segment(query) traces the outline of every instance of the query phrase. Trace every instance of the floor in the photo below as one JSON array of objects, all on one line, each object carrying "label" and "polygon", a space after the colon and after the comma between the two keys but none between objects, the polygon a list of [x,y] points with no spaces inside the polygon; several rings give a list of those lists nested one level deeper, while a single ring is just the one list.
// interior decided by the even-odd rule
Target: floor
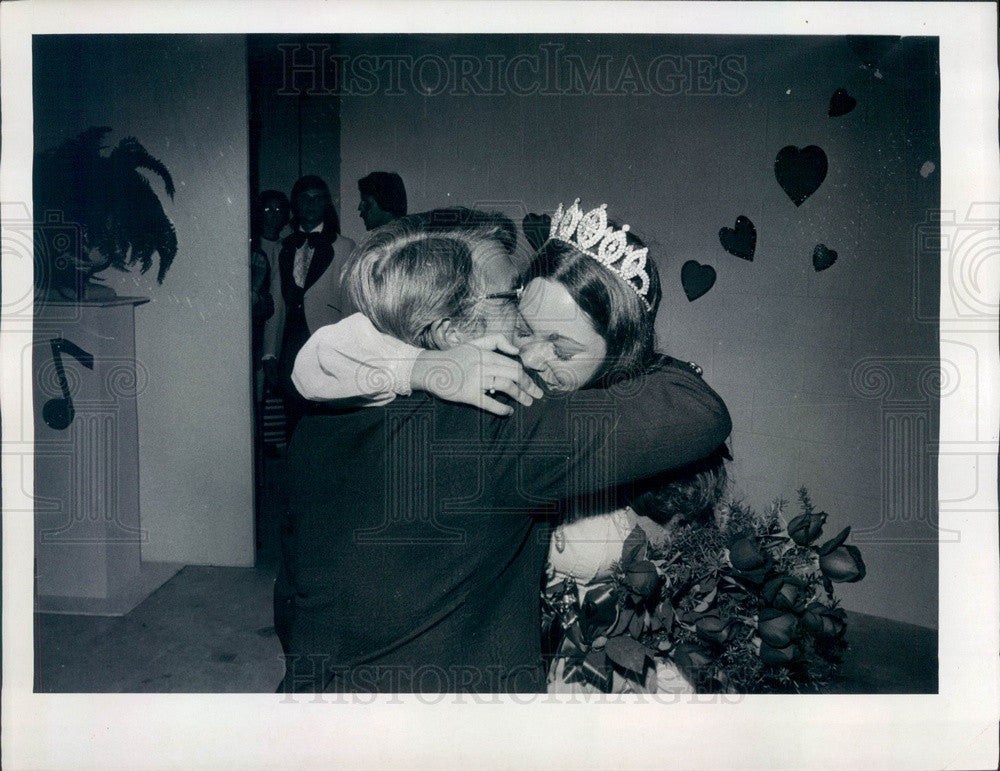
[{"label": "floor", "polygon": [[[240,692],[273,692],[282,677],[283,667],[271,617],[272,568],[227,568],[188,566],[125,617],[114,618],[43,614],[36,615],[37,649],[35,692]],[[830,690],[835,693],[936,693],[936,633],[932,630],[849,612],[849,649],[839,681]]]},{"label": "floor", "polygon": [[35,692],[274,692],[283,675],[281,650],[273,630],[271,598],[274,570],[268,569],[187,566],[129,614],[118,618],[46,614],[36,614],[36,647]]},{"label": "floor", "polygon": [[[267,693],[275,690],[284,672],[280,648],[273,629],[271,595],[275,570],[276,517],[281,459],[267,459],[258,526],[258,568],[187,566],[127,615],[118,618],[46,614],[36,614],[35,691],[52,693],[91,692]],[[933,693],[937,691],[937,636],[934,630],[849,612],[848,640],[851,644],[838,681],[829,691],[836,693]]]}]

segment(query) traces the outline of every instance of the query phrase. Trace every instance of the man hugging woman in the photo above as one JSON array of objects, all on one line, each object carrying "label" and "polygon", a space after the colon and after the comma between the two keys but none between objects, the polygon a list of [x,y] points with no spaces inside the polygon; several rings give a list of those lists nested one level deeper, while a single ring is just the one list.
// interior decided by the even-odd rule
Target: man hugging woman
[{"label": "man hugging woman", "polygon": [[[275,590],[276,625],[286,656],[285,690],[316,692],[540,692],[564,688],[559,662],[543,662],[540,635],[539,587],[543,573],[570,575],[584,586],[618,559],[623,538],[636,523],[662,538],[677,521],[709,514],[720,492],[720,449],[731,429],[728,411],[694,366],[656,352],[653,327],[661,296],[658,272],[644,245],[627,226],[610,221],[603,206],[585,212],[577,202],[556,211],[547,238],[523,271],[516,262],[517,230],[506,216],[464,209],[444,209],[401,218],[373,232],[352,257],[344,278],[357,314],[316,332],[297,357],[292,378],[303,397],[368,408],[305,417],[296,432],[288,453],[288,498],[282,529],[283,564]],[[692,481],[685,471],[700,461],[704,471]]]}]

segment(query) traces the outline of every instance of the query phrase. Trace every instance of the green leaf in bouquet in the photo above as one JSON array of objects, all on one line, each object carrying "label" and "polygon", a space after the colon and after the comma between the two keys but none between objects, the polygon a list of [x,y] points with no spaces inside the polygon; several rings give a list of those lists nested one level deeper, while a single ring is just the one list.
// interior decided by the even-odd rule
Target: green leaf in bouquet
[{"label": "green leaf in bouquet", "polygon": [[807,489],[804,485],[797,490],[797,494],[799,498],[800,504],[803,514],[808,515],[813,514],[813,505]]},{"label": "green leaf in bouquet", "polygon": [[635,615],[635,611],[631,609],[625,609],[620,611],[614,624],[607,631],[607,636],[612,637],[623,634],[627,631]]},{"label": "green leaf in bouquet", "polygon": [[642,634],[644,627],[643,619],[637,614],[633,613],[632,619],[630,621],[627,628],[628,634],[637,639]]},{"label": "green leaf in bouquet", "polygon": [[849,535],[851,527],[847,526],[836,536],[832,538],[819,547],[817,551],[820,556],[822,556],[831,552],[843,544]]},{"label": "green leaf in bouquet", "polygon": [[631,562],[645,558],[646,554],[647,540],[645,533],[637,524],[633,529],[624,542],[622,548],[621,565],[626,569]]},{"label": "green leaf in bouquet", "polygon": [[694,684],[701,691],[707,678],[708,673],[713,663],[713,658],[710,653],[699,645],[691,643],[681,643],[675,647],[672,657],[675,663],[687,679]]},{"label": "green leaf in bouquet", "polygon": [[781,666],[790,664],[798,658],[800,651],[795,643],[791,643],[785,646],[779,647],[773,646],[766,642],[762,642],[760,650],[760,658],[764,663],[774,665]]},{"label": "green leaf in bouquet", "polygon": [[732,576],[726,575],[720,576],[720,585],[725,589],[735,589],[745,593],[748,592],[748,588],[742,583],[736,580]]},{"label": "green leaf in bouquet", "polygon": [[714,576],[709,574],[701,578],[696,586],[695,591],[704,594],[708,594],[714,592],[718,585],[718,581]]},{"label": "green leaf in bouquet", "polygon": [[703,613],[709,610],[715,601],[718,593],[717,582],[711,581],[711,587],[706,593],[701,595],[692,610],[696,613]]},{"label": "green leaf in bouquet", "polygon": [[610,638],[604,649],[608,657],[613,663],[622,668],[640,675],[644,672],[646,659],[652,655],[651,651],[633,638],[624,636]]},{"label": "green leaf in bouquet", "polygon": [[654,615],[658,622],[662,625],[662,629],[667,633],[671,632],[675,618],[675,614],[673,606],[665,599],[657,606]]},{"label": "green leaf in bouquet", "polygon": [[605,649],[591,649],[586,655],[580,669],[580,673],[585,680],[605,691],[609,686],[611,681],[610,667],[607,654]]}]

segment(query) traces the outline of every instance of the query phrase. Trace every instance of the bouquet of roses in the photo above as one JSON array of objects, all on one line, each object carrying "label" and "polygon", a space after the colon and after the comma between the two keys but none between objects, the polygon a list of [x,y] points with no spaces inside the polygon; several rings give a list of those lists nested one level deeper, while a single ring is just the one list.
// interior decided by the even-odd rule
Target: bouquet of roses
[{"label": "bouquet of roses", "polygon": [[609,690],[615,673],[634,684],[636,690],[645,690],[650,668],[660,660],[671,660],[698,692],[797,692],[822,689],[836,674],[846,643],[847,618],[834,593],[834,583],[861,581],[866,571],[859,549],[846,543],[851,527],[817,546],[827,515],[815,510],[805,488],[799,491],[801,514],[786,522],[784,501],[777,501],[763,514],[739,503],[719,507],[713,523],[683,525],[669,533],[662,542],[651,542],[639,526],[625,540],[612,577],[581,594],[570,578],[550,585],[543,593],[543,630],[549,654],[565,661],[564,677]]}]

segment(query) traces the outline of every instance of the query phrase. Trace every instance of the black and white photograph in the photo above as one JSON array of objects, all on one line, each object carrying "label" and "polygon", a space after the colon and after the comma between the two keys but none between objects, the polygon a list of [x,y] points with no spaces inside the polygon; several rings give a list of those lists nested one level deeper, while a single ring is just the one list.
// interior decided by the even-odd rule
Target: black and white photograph
[{"label": "black and white photograph", "polygon": [[8,768],[343,765],[623,768],[824,768],[845,762],[888,768],[995,767],[997,758],[998,528],[1000,217],[995,4],[555,2],[76,4],[38,0],[3,4],[2,121],[3,759]]}]

